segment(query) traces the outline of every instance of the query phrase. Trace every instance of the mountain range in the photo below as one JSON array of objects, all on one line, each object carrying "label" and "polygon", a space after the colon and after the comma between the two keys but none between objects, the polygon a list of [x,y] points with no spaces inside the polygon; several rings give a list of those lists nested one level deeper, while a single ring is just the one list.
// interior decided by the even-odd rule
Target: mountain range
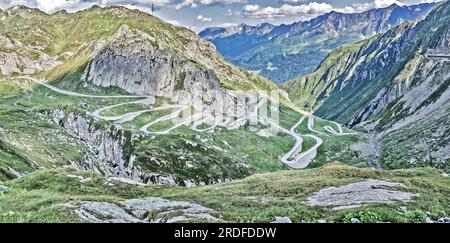
[{"label": "mountain range", "polygon": [[365,12],[348,14],[336,12],[331,12],[310,20],[276,26],[266,23],[255,26],[251,26],[244,24],[226,28],[216,27],[208,28],[200,32],[200,36],[214,44],[219,52],[228,60],[237,65],[256,72],[273,81],[279,83],[290,80],[311,72],[317,67],[330,51],[345,44],[349,44],[386,31],[405,21],[414,21],[428,14],[431,9],[437,5],[434,3],[424,3],[419,5],[401,6],[394,4],[389,7],[369,10]]},{"label": "mountain range", "polygon": [[[450,3],[446,2],[433,10],[427,17],[422,20],[402,24],[384,33],[356,43],[338,48],[329,54],[315,72],[283,84],[293,102],[300,106],[314,111],[317,116],[347,124],[349,127],[365,124],[379,132],[377,136],[387,144],[385,152],[389,156],[392,163],[420,163],[425,164],[433,162],[445,166],[450,158],[447,135],[448,131],[449,103],[450,55]],[[403,141],[403,145],[392,146],[392,140]],[[399,154],[409,153],[404,159],[409,158],[409,161],[403,161]]]}]

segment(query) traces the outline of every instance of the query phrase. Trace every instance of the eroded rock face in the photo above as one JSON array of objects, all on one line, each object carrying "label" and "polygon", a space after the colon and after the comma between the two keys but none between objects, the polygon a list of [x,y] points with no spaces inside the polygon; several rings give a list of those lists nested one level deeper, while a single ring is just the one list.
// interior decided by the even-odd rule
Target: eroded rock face
[{"label": "eroded rock face", "polygon": [[291,219],[288,217],[276,217],[274,222],[271,223],[275,223],[280,224],[283,223],[292,223]]},{"label": "eroded rock face", "polygon": [[8,52],[0,51],[0,74],[5,75],[18,74],[22,74],[29,75],[34,74],[38,72],[48,70],[60,63],[49,56],[43,53],[39,53],[37,57],[33,58],[22,53],[14,52]]},{"label": "eroded rock face", "polygon": [[134,165],[135,155],[127,157],[124,152],[125,146],[133,146],[135,140],[139,138],[140,134],[126,134],[120,127],[115,127],[105,130],[96,128],[88,118],[72,113],[65,114],[64,110],[56,110],[51,115],[53,121],[68,131],[71,135],[75,137],[85,144],[89,151],[82,163],[77,163],[73,162],[74,167],[84,170],[101,172],[109,177],[117,177],[132,180],[136,182],[160,185],[176,185],[175,179],[169,175],[164,175],[142,171],[141,169]]},{"label": "eroded rock face", "polygon": [[172,201],[160,198],[150,197],[149,198],[137,199],[131,199],[117,204],[106,202],[83,202],[79,205],[72,205],[79,208],[74,211],[77,216],[78,216],[85,221],[93,223],[175,223],[196,220],[207,222],[222,222],[224,221],[212,215],[215,214],[213,210],[194,203],[178,201]]},{"label": "eroded rock face", "polygon": [[27,75],[34,74],[37,72],[45,71],[59,64],[60,63],[55,58],[51,57],[45,53],[40,50],[31,48],[22,44],[19,41],[10,39],[4,35],[0,34],[0,75],[23,74]]},{"label": "eroded rock face", "polygon": [[406,186],[400,183],[378,180],[368,180],[339,187],[332,187],[323,189],[317,192],[312,196],[308,198],[306,204],[310,206],[316,206],[333,207],[334,210],[357,207],[368,204],[388,204],[398,202],[413,202],[413,197],[419,195],[410,192],[400,191],[407,189]]},{"label": "eroded rock face", "polygon": [[218,114],[223,113],[230,115],[234,112],[237,105],[233,97],[220,84],[219,79],[214,71],[189,58],[191,55],[184,56],[169,49],[160,48],[149,35],[138,30],[133,30],[124,24],[113,37],[95,50],[95,56],[84,72],[85,80],[101,87],[118,87],[132,94],[139,95],[167,97],[178,103],[185,103],[192,104],[197,110],[210,109],[216,110]]}]

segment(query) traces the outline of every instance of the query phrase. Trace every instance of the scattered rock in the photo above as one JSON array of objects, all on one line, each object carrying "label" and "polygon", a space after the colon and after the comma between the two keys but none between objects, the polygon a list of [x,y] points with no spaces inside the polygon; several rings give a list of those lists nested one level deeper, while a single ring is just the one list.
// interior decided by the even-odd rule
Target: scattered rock
[{"label": "scattered rock", "polygon": [[10,188],[2,185],[0,185],[0,191],[7,190]]},{"label": "scattered rock", "polygon": [[111,177],[106,180],[109,182],[120,182],[126,184],[140,186],[146,186],[146,184],[140,182],[125,178],[115,177]]},{"label": "scattered rock", "polygon": [[450,223],[450,218],[448,217],[442,217],[444,218],[440,218],[436,221],[439,223]]},{"label": "scattered rock", "polygon": [[135,155],[131,155],[129,161],[124,161],[124,150],[123,145],[125,141],[133,142],[133,137],[136,138],[137,134],[133,134],[131,140],[124,135],[123,130],[116,126],[112,131],[105,131],[100,129],[96,129],[91,123],[90,118],[71,112],[66,114],[65,110],[55,110],[50,114],[54,123],[58,124],[65,129],[74,137],[80,140],[90,149],[82,163],[74,166],[78,169],[82,169],[99,171],[108,177],[116,177],[125,178],[142,183],[160,185],[177,185],[173,177],[143,171],[132,163],[136,159]]},{"label": "scattered rock", "polygon": [[271,222],[274,223],[292,223],[291,219],[288,217],[275,217],[275,221]]},{"label": "scattered rock", "polygon": [[263,204],[273,203],[274,202],[278,202],[279,200],[278,198],[267,196],[262,196],[258,197],[254,196],[248,196],[243,198]]},{"label": "scattered rock", "polygon": [[353,218],[349,221],[352,223],[360,223],[360,220],[356,218]]},{"label": "scattered rock", "polygon": [[434,222],[431,218],[427,217],[426,219],[426,223],[434,223]]},{"label": "scattered rock", "polygon": [[403,184],[399,183],[370,179],[372,180],[368,180],[339,187],[332,187],[323,189],[317,192],[307,200],[306,204],[312,206],[322,206],[327,207],[332,206],[334,210],[339,210],[349,208],[359,207],[366,204],[387,204],[397,202],[413,202],[412,197],[418,195],[412,193],[398,190],[398,188],[407,189]]},{"label": "scattered rock", "polygon": [[446,217],[440,218],[435,221],[433,220],[429,217],[426,218],[426,223],[450,223],[450,218],[448,217]]},{"label": "scattered rock", "polygon": [[93,179],[91,178],[84,178],[84,177],[71,174],[66,175],[70,178],[74,178],[78,179],[80,183],[86,183],[91,181]]},{"label": "scattered rock", "polygon": [[11,173],[17,178],[20,178],[24,176],[26,174],[21,172],[20,172],[12,168],[8,167],[7,170]]},{"label": "scattered rock", "polygon": [[81,208],[75,211],[80,218],[89,222],[98,223],[102,222],[103,223],[107,222],[112,223],[137,223],[141,221],[139,219],[129,214],[122,208],[112,203],[104,202],[84,202],[81,204]]},{"label": "scattered rock", "polygon": [[[29,75],[48,70],[55,66],[62,63],[43,52],[35,49],[29,49],[28,47],[20,46],[16,44],[13,44],[13,48],[19,48],[23,51],[19,52],[8,52],[0,51],[0,73],[1,75],[22,74]],[[28,55],[27,52],[31,52],[35,55]]]},{"label": "scattered rock", "polygon": [[82,220],[93,223],[173,223],[182,222],[190,220],[200,220],[210,222],[223,222],[223,220],[219,219],[212,215],[214,212],[213,210],[194,203],[178,201],[172,201],[160,198],[149,197],[149,198],[127,200],[119,203],[101,202],[81,202],[74,211]]},{"label": "scattered rock", "polygon": [[320,219],[316,221],[318,222],[316,223],[322,223],[320,224],[327,223],[327,221],[322,219]]},{"label": "scattered rock", "polygon": [[404,214],[408,212],[407,208],[403,206],[399,208],[400,212]]}]

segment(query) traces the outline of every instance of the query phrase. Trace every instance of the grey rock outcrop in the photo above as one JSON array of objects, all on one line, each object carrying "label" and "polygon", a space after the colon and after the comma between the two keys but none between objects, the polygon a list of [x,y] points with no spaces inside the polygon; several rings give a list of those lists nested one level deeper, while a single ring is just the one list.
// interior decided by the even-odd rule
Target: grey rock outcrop
[{"label": "grey rock outcrop", "polygon": [[152,44],[152,37],[138,30],[133,30],[124,24],[113,37],[107,40],[105,44],[98,47],[94,58],[84,72],[83,76],[86,81],[101,87],[118,87],[132,94],[165,97],[177,103],[193,105],[198,111],[209,110],[215,110],[217,114],[233,115],[238,110],[244,109],[237,104],[234,98],[226,89],[222,87],[215,71],[200,63],[188,58],[189,54],[182,55],[167,48],[161,48],[156,44]]},{"label": "grey rock outcrop", "polygon": [[48,70],[60,63],[44,53],[39,53],[37,57],[33,58],[29,56],[33,55],[30,53],[28,57],[28,55],[13,51],[9,52],[4,51],[0,51],[0,74],[5,75],[17,74],[28,75],[34,74],[38,72]]},{"label": "grey rock outcrop", "polygon": [[17,40],[11,39],[4,35],[0,34],[0,74],[5,75],[18,74],[27,75],[34,74],[38,72],[45,71],[59,64],[57,60],[38,49],[34,49],[28,46],[26,46]]},{"label": "grey rock outcrop", "polygon": [[316,206],[331,207],[335,210],[357,207],[369,204],[388,204],[398,202],[413,202],[413,197],[419,195],[404,191],[407,188],[401,183],[392,182],[370,179],[372,180],[368,180],[339,187],[332,187],[323,189],[317,192],[312,196],[307,199],[306,204],[310,206]]},{"label": "grey rock outcrop", "polygon": [[77,209],[73,212],[84,221],[95,223],[173,223],[184,222],[193,220],[207,222],[224,222],[215,216],[215,212],[213,210],[194,203],[179,201],[172,201],[160,198],[150,197],[148,198],[127,200],[119,203],[99,202],[82,202],[78,205],[71,205],[71,207],[77,207]]},{"label": "grey rock outcrop", "polygon": [[356,218],[353,218],[349,221],[352,223],[360,223],[360,220]]},{"label": "grey rock outcrop", "polygon": [[98,129],[93,125],[94,121],[86,117],[71,112],[66,115],[63,110],[56,110],[51,115],[53,121],[68,131],[71,135],[75,137],[85,144],[89,151],[83,162],[79,163],[74,162],[74,166],[80,169],[92,171],[97,171],[102,173],[109,177],[118,177],[132,180],[137,182],[161,185],[176,185],[175,179],[168,175],[162,175],[155,173],[145,172],[133,164],[135,157],[132,153],[128,158],[124,153],[125,146],[134,146],[134,142],[141,136],[139,134],[127,133],[119,127],[112,126],[108,129]]},{"label": "grey rock outcrop", "polygon": [[274,223],[292,223],[291,219],[288,217],[277,217],[276,216],[275,221],[271,222]]},{"label": "grey rock outcrop", "polygon": [[436,220],[433,220],[429,217],[426,218],[426,223],[444,223],[449,224],[450,222],[450,218],[448,217],[443,217]]}]

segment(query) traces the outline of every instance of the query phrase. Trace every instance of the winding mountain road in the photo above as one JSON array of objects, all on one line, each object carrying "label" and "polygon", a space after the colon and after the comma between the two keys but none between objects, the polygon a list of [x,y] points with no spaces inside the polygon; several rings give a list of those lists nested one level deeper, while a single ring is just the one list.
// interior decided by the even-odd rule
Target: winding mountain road
[{"label": "winding mountain road", "polygon": [[[316,144],[312,147],[306,151],[302,152],[303,139],[295,130],[303,123],[305,119],[311,120],[312,117],[303,116],[289,131],[281,127],[278,127],[283,131],[291,135],[296,141],[296,142],[293,148],[281,158],[281,161],[287,165],[291,168],[298,169],[302,169],[307,167],[317,155],[317,149],[323,144],[323,140],[321,138],[311,134],[303,135],[312,138],[316,141]],[[312,132],[317,132],[312,129],[312,126],[308,125],[308,129]]]},{"label": "winding mountain road", "polygon": [[347,133],[343,132],[343,128],[342,128],[341,124],[338,123],[333,121],[329,121],[337,126],[339,131],[337,131],[333,128],[330,126],[324,126],[324,129],[329,132],[333,135],[340,136],[356,135],[358,134],[357,132],[353,132]]},{"label": "winding mountain road", "polygon": [[139,104],[148,105],[154,103],[154,97],[150,97],[145,99],[141,100],[134,101],[122,103],[105,107],[95,111],[90,114],[99,119],[102,119],[110,121],[114,121],[124,119],[128,117],[132,117],[134,118],[144,113],[149,112],[154,110],[155,109],[151,109],[134,112],[130,112],[122,115],[116,116],[105,116],[101,115],[104,111],[122,106],[130,104]]},{"label": "winding mountain road", "polygon": [[[137,104],[150,105],[155,103],[155,97],[127,95],[105,96],[83,94],[65,90],[58,88],[40,80],[30,77],[21,77],[21,79],[27,79],[32,81],[59,93],[70,96],[105,99],[135,98],[140,100],[126,102],[102,108],[91,113],[93,117],[118,123],[122,123],[133,120],[137,117],[148,112],[158,111],[171,109],[176,110],[169,114],[158,118],[139,129],[142,132],[149,135],[165,135],[182,126],[191,124],[190,128],[195,131],[200,132],[208,132],[213,131],[217,126],[222,126],[230,130],[237,129],[247,122],[256,118],[260,122],[265,122],[272,125],[281,131],[292,136],[295,140],[295,144],[290,151],[281,157],[281,162],[295,169],[302,169],[307,167],[317,155],[317,150],[323,143],[323,139],[313,134],[298,134],[295,130],[308,118],[307,126],[308,130],[315,134],[326,136],[330,136],[327,134],[314,129],[315,117],[305,113],[295,125],[289,130],[282,127],[274,121],[264,117],[258,118],[258,112],[261,106],[267,102],[267,98],[257,101],[254,111],[241,117],[236,117],[233,122],[233,117],[229,117],[216,120],[213,125],[204,129],[200,129],[197,127],[215,118],[212,115],[197,113],[186,118],[178,122],[166,130],[160,131],[148,131],[149,128],[160,122],[178,120],[182,111],[190,107],[186,105],[165,105],[154,108],[131,112],[116,116],[109,116],[101,115],[104,111],[126,105],[131,104]],[[332,135],[338,136],[351,135],[356,135],[356,132],[348,133],[344,133],[341,125],[335,122],[329,121],[337,126],[338,132],[332,126],[324,126],[323,128]],[[312,138],[316,141],[315,145],[305,151],[302,151],[303,141],[302,136]]]},{"label": "winding mountain road", "polygon": [[308,119],[307,128],[312,132],[322,135],[327,136],[327,134],[318,131],[313,128],[315,123],[315,120],[313,116],[309,116]]},{"label": "winding mountain road", "polygon": [[148,96],[144,96],[126,95],[103,96],[95,95],[89,95],[65,90],[58,88],[45,82],[32,77],[17,77],[13,79],[26,79],[34,82],[54,91],[58,93],[64,94],[66,95],[78,97],[93,98],[106,99],[127,98],[148,98]]}]

